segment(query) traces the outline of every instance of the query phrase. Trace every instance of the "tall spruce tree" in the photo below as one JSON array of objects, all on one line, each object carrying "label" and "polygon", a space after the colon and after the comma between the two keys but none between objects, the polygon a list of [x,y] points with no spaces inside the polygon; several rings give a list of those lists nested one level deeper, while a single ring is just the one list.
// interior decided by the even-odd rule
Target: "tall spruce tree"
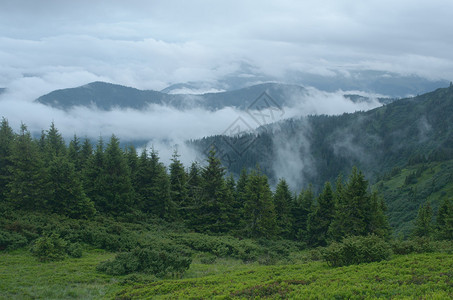
[{"label": "tall spruce tree", "polygon": [[335,206],[334,193],[331,186],[330,182],[327,182],[324,186],[324,188],[320,195],[317,198],[317,200],[312,212],[309,214],[307,222],[307,244],[312,247],[322,246],[326,246],[328,243],[328,231],[331,224],[333,220],[335,211]]},{"label": "tall spruce tree", "polygon": [[12,164],[11,159],[12,149],[12,145],[14,141],[14,133],[8,122],[4,117],[2,120],[0,127],[0,204],[5,202],[6,196],[7,186],[11,179],[10,169]]},{"label": "tall spruce tree", "polygon": [[179,159],[180,156],[175,149],[173,154],[169,168],[170,172],[170,183],[171,199],[177,211],[177,218],[183,220],[187,217],[188,196],[187,185],[187,175],[183,165]]},{"label": "tall spruce tree", "polygon": [[453,240],[453,201],[445,197],[439,208],[436,219],[436,226],[438,238],[442,240]]},{"label": "tall spruce tree", "polygon": [[280,179],[277,185],[275,193],[273,198],[276,214],[276,219],[277,225],[279,232],[279,236],[286,238],[290,238],[291,236],[292,227],[293,223],[291,211],[292,209],[293,199],[288,185],[284,179]]},{"label": "tall spruce tree", "polygon": [[314,201],[314,195],[312,186],[311,185],[306,189],[301,191],[299,195],[295,199],[292,208],[293,226],[293,230],[291,235],[294,240],[300,241],[307,242],[308,237],[307,233],[308,215],[312,212]]},{"label": "tall spruce tree", "polygon": [[119,140],[113,134],[105,151],[105,161],[104,168],[106,179],[108,186],[104,191],[106,200],[106,211],[116,215],[118,215],[131,210],[132,208],[134,197],[134,193],[131,181],[131,173],[123,152],[119,145]]},{"label": "tall spruce tree", "polygon": [[248,237],[255,238],[274,238],[278,231],[275,209],[272,197],[272,192],[269,186],[267,177],[258,169],[252,171],[248,178],[246,187],[244,209],[245,230]]},{"label": "tall spruce tree", "polygon": [[200,186],[201,186],[200,202],[197,211],[198,218],[194,222],[193,227],[200,232],[205,232],[220,233],[229,231],[231,228],[231,224],[228,218],[230,209],[231,209],[232,196],[227,189],[224,177],[225,175],[225,170],[220,161],[216,156],[215,150],[211,149],[207,159],[208,165],[202,169]]},{"label": "tall spruce tree", "polygon": [[412,234],[415,237],[432,237],[433,233],[434,233],[433,218],[433,212],[431,206],[429,202],[426,203],[420,206],[417,216],[414,222],[414,228]]},{"label": "tall spruce tree", "polygon": [[75,170],[74,165],[70,162],[66,156],[61,156],[53,158],[48,168],[49,193],[47,207],[50,211],[76,218],[88,218],[94,215],[95,211],[94,204],[86,195],[84,191],[78,175]]},{"label": "tall spruce tree", "polygon": [[80,172],[82,168],[81,159],[81,148],[80,141],[76,134],[74,134],[73,139],[70,141],[68,149],[68,155],[69,161],[73,164],[76,171],[76,172]]},{"label": "tall spruce tree", "polygon": [[145,148],[140,155],[137,173],[137,194],[138,206],[146,213],[148,213],[160,218],[171,220],[175,219],[175,210],[170,197],[170,179],[166,172],[165,166],[159,161],[158,153],[153,148],[149,157]]},{"label": "tall spruce tree", "polygon": [[33,141],[31,135],[26,126],[22,124],[19,134],[15,138],[11,150],[11,165],[9,169],[11,178],[7,186],[7,198],[10,203],[19,208],[34,210],[42,210],[46,207],[46,203],[48,196],[48,186],[46,171],[43,160],[39,152],[37,144]]},{"label": "tall spruce tree", "polygon": [[[96,146],[94,154],[89,156],[87,162],[86,160],[85,167],[83,173],[83,184],[84,190],[89,199],[91,199],[95,205],[96,210],[100,212],[105,213],[109,211],[109,206],[107,196],[107,191],[106,191],[109,187],[108,178],[106,174],[105,163],[104,143],[102,137],[100,137]],[[88,149],[85,142],[82,149]]]}]

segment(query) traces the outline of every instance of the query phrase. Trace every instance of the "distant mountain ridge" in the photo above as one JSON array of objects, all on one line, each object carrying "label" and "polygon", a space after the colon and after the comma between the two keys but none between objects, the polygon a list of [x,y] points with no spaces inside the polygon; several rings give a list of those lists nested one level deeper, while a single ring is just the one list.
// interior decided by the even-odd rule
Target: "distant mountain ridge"
[{"label": "distant mountain ridge", "polygon": [[[185,109],[195,107],[199,107],[210,110],[217,110],[226,107],[234,107],[240,109],[245,109],[251,105],[264,91],[276,102],[283,106],[287,104],[295,95],[302,97],[307,96],[307,90],[302,86],[278,83],[265,83],[243,88],[236,90],[214,93],[208,93],[196,95],[192,94],[169,94],[162,92],[150,90],[140,90],[135,88],[102,82],[94,82],[80,87],[57,90],[40,97],[35,101],[43,104],[65,110],[71,109],[76,106],[95,106],[102,110],[110,110],[116,108],[144,109],[151,104],[166,105],[181,109]],[[351,100],[370,101],[366,97],[351,95],[347,95]]]}]

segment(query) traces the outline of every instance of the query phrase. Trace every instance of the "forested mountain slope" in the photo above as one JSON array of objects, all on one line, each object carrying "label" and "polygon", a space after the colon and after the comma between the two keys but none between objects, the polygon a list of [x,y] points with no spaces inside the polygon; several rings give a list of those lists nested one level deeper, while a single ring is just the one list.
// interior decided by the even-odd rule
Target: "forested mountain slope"
[{"label": "forested mountain slope", "polygon": [[395,167],[405,166],[408,162],[427,161],[441,161],[453,158],[453,87],[449,86],[417,97],[402,99],[381,107],[368,111],[332,116],[321,115],[288,120],[262,127],[255,133],[249,133],[238,136],[214,136],[190,142],[202,152],[214,145],[224,163],[233,173],[239,173],[242,167],[252,168],[258,163],[267,175],[275,179],[279,177],[294,178],[294,184],[302,186],[312,183],[318,187],[328,180],[332,180],[340,173],[345,174],[353,165],[357,165],[370,178],[374,180],[379,175],[388,172]]}]

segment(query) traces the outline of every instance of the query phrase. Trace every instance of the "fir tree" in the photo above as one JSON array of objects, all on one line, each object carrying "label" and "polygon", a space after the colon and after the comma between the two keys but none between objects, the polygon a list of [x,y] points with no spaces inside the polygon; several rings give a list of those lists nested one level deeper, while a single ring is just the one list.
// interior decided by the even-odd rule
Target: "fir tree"
[{"label": "fir tree", "polygon": [[272,193],[268,184],[268,178],[258,169],[252,171],[248,178],[245,195],[246,202],[244,204],[244,210],[245,230],[248,237],[255,238],[273,238],[277,233],[278,228],[277,228],[275,208],[272,197]]},{"label": "fir tree", "polygon": [[11,178],[7,186],[7,197],[10,203],[12,203],[17,207],[32,210],[41,210],[45,207],[48,194],[46,170],[41,156],[38,150],[37,144],[32,140],[31,135],[26,126],[22,123],[20,132],[16,137],[12,144],[11,153],[11,165],[9,169]]},{"label": "fir tree", "polygon": [[414,229],[412,233],[413,237],[431,237],[433,233],[433,214],[431,206],[428,202],[424,204],[419,208],[417,216],[414,223]]},{"label": "fir tree", "polygon": [[198,217],[194,225],[195,229],[202,232],[210,232],[215,233],[226,232],[231,229],[231,224],[228,218],[229,212],[231,208],[232,196],[228,191],[224,180],[225,170],[222,166],[220,160],[215,155],[215,151],[211,150],[207,159],[208,165],[202,169],[201,176],[201,191],[200,204],[197,210]]},{"label": "fir tree", "polygon": [[120,214],[131,210],[134,198],[134,193],[131,181],[131,173],[123,152],[119,146],[119,141],[113,134],[105,151],[105,157],[104,172],[108,186],[105,190],[106,206],[106,211],[115,214]]},{"label": "fir tree", "polygon": [[145,212],[164,219],[173,220],[175,216],[175,211],[170,196],[170,181],[164,165],[159,160],[158,153],[153,149],[149,158],[145,148],[140,155],[137,173],[137,196],[138,206]]},{"label": "fir tree", "polygon": [[187,175],[183,165],[179,159],[179,155],[175,149],[171,161],[172,161],[169,167],[170,171],[170,183],[171,199],[177,210],[178,211],[177,218],[184,220],[186,216],[186,208],[188,204],[187,200],[188,196],[187,187]]},{"label": "fir tree", "polygon": [[94,215],[95,212],[94,205],[90,199],[86,196],[81,183],[73,165],[65,156],[60,156],[53,159],[50,163],[48,172],[49,180],[49,194],[47,206],[50,211],[76,218],[88,218]]},{"label": "fir tree", "polygon": [[449,199],[445,198],[442,202],[439,208],[436,220],[436,226],[439,239],[446,240],[453,240],[453,202]]},{"label": "fir tree", "polygon": [[11,159],[12,149],[12,145],[14,141],[14,134],[12,129],[9,125],[8,121],[3,117],[0,128],[0,203],[2,203],[6,200],[6,196],[7,186],[11,179],[10,169],[12,164]]},{"label": "fir tree", "polygon": [[311,184],[306,190],[302,190],[299,195],[295,198],[294,203],[292,206],[292,215],[294,222],[292,234],[292,238],[296,240],[306,242],[308,238],[307,232],[308,218],[309,214],[312,212],[314,201],[314,196]]},{"label": "fir tree", "polygon": [[324,187],[322,193],[318,196],[316,205],[313,210],[309,215],[307,222],[307,241],[308,245],[313,247],[322,246],[326,246],[328,243],[328,230],[333,220],[335,212],[335,206],[334,193],[331,186],[330,182],[327,182]]},{"label": "fir tree", "polygon": [[68,149],[68,157],[70,161],[74,166],[76,171],[80,172],[82,167],[81,160],[81,147],[79,138],[74,133],[74,138],[70,141]]},{"label": "fir tree", "polygon": [[286,179],[280,179],[277,185],[275,193],[273,198],[276,214],[276,218],[277,226],[279,230],[279,236],[286,238],[290,238],[292,229],[292,216],[291,212],[293,200],[289,187],[285,180]]}]

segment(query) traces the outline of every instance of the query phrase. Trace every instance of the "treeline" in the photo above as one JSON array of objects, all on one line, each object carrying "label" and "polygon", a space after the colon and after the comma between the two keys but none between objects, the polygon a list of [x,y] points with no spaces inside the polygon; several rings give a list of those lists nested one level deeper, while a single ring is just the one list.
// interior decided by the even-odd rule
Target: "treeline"
[{"label": "treeline", "polygon": [[182,222],[188,228],[198,232],[217,234],[228,234],[240,237],[272,239],[278,237],[304,242],[311,246],[325,246],[330,240],[340,240],[343,236],[375,234],[382,237],[388,237],[390,230],[384,213],[385,205],[376,193],[370,193],[368,183],[361,172],[354,168],[346,183],[340,176],[334,187],[328,182],[321,193],[316,197],[311,187],[303,190],[298,194],[293,194],[284,179],[280,179],[274,194],[269,186],[268,179],[258,168],[250,171],[243,170],[237,182],[232,175],[226,177],[226,171],[212,150],[208,156],[206,167],[194,163],[187,169],[180,161],[176,151],[168,168],[161,163],[157,151],[145,149],[138,155],[133,145],[121,150],[119,140],[113,135],[106,145],[101,137],[94,148],[88,139],[81,141],[76,135],[67,145],[53,123],[37,140],[32,137],[26,126],[22,125],[19,133],[14,133],[7,120],[3,118],[0,130],[0,200],[2,206],[17,209],[55,213],[75,218],[89,219],[98,214],[131,219],[146,216],[163,219],[170,222]]}]

